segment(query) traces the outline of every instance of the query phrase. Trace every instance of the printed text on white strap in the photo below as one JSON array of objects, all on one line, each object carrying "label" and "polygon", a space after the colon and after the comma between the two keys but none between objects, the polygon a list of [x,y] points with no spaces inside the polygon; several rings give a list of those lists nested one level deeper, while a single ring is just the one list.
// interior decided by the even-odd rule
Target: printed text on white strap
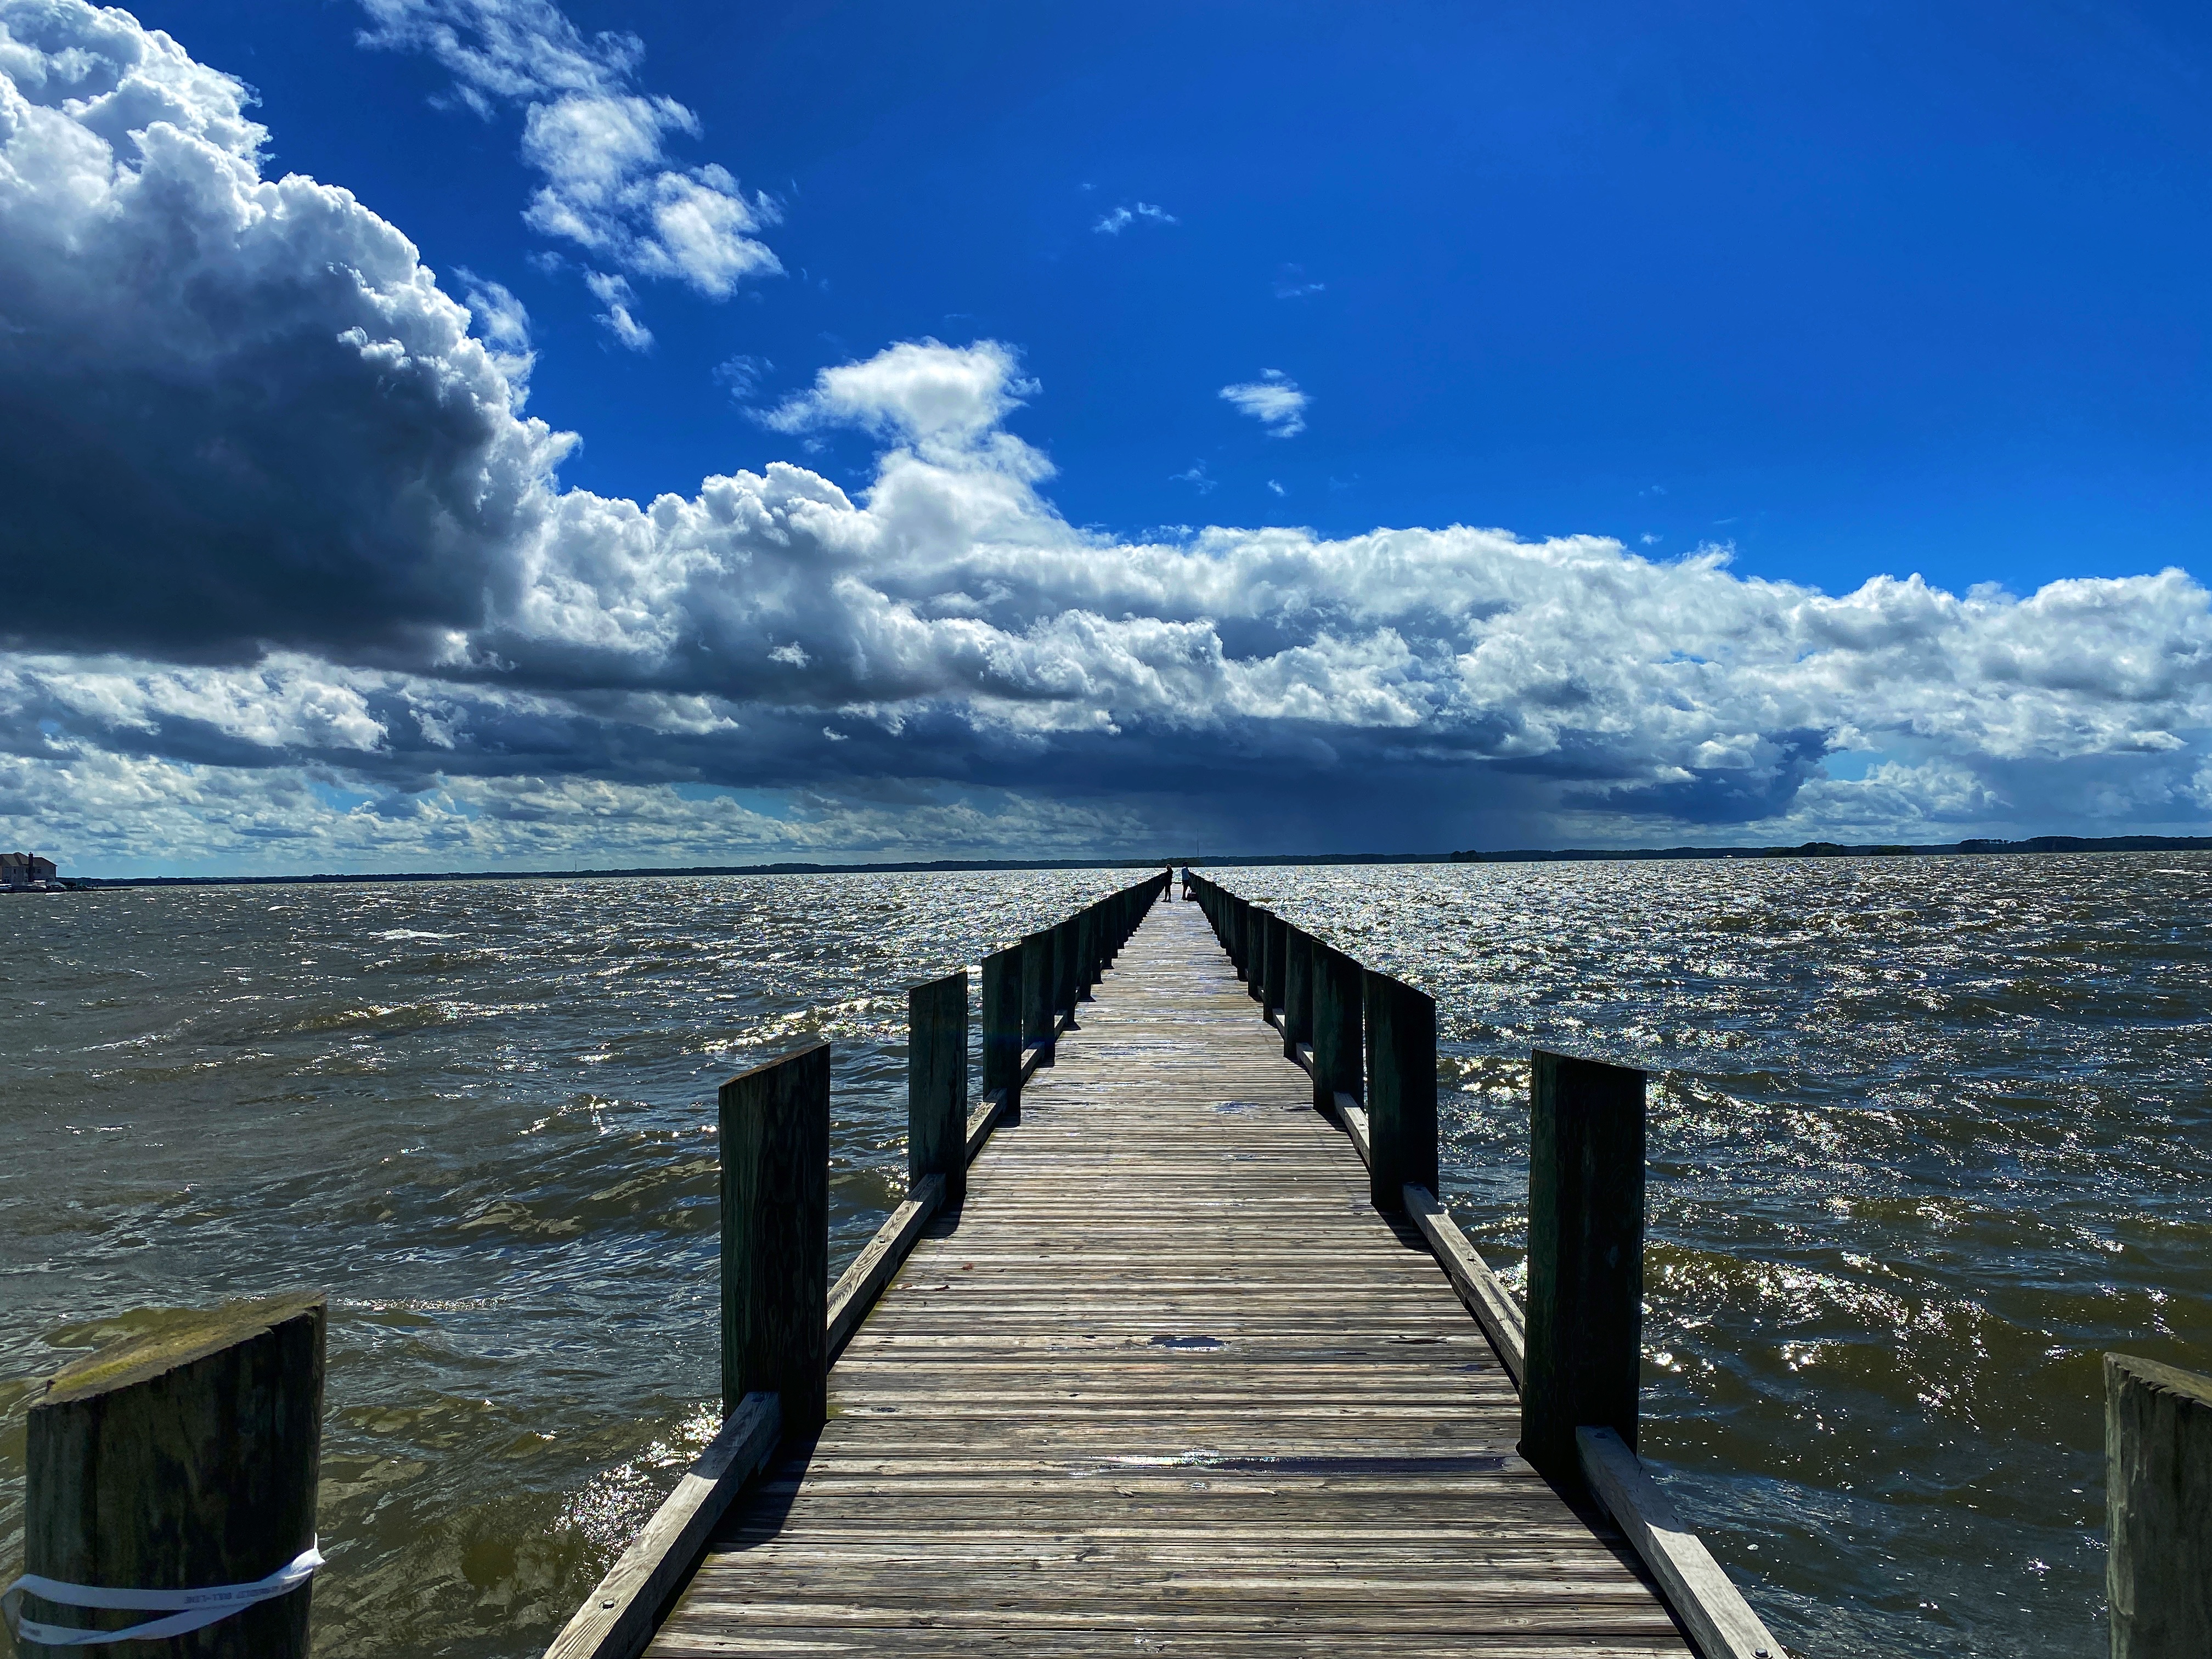
[{"label": "printed text on white strap", "polygon": [[[317,1541],[285,1565],[256,1583],[177,1590],[147,1590],[74,1585],[33,1574],[23,1574],[1,1595],[18,1643],[50,1646],[78,1646],[168,1638],[207,1626],[259,1602],[282,1595],[304,1584],[324,1563]],[[169,1615],[112,1631],[58,1626],[17,1616],[21,1598],[25,1593],[67,1606],[97,1609],[161,1613]]]}]

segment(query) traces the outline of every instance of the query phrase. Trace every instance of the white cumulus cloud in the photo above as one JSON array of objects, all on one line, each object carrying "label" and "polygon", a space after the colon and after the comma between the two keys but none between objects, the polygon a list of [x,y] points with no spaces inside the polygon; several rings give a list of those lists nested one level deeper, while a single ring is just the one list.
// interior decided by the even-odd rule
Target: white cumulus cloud
[{"label": "white cumulus cloud", "polygon": [[1218,395],[1242,411],[1261,422],[1271,436],[1289,437],[1305,430],[1304,412],[1310,399],[1294,380],[1279,370],[1266,369],[1258,380],[1229,385],[1221,388]]},{"label": "white cumulus cloud", "polygon": [[573,243],[599,264],[614,267],[592,282],[611,331],[635,349],[650,342],[625,283],[613,300],[602,289],[622,275],[678,280],[709,298],[725,298],[748,276],[776,274],[782,267],[758,234],[781,217],[773,199],[743,191],[728,171],[716,163],[683,167],[668,154],[671,138],[700,137],[697,116],[674,99],[640,92],[633,83],[644,49],[635,35],[605,32],[587,39],[550,0],[360,0],[372,21],[361,38],[370,47],[425,52],[453,76],[458,99],[488,119],[501,104],[523,106],[522,157],[544,179],[525,216],[541,234]]},{"label": "white cumulus cloud", "polygon": [[1143,222],[1162,225],[1173,225],[1179,222],[1176,217],[1158,204],[1139,201],[1131,204],[1117,205],[1102,216],[1092,228],[1098,234],[1118,235],[1133,224]]}]

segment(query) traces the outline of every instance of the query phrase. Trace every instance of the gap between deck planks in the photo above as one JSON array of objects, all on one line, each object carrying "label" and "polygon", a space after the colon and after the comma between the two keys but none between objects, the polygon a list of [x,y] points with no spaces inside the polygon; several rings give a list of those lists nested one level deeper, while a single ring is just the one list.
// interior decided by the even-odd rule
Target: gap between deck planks
[{"label": "gap between deck planks", "polygon": [[786,1451],[734,1507],[649,1648],[655,1659],[769,1652],[1273,1655],[1418,1650],[1426,1655],[1688,1655],[1692,1650],[1619,1533],[1595,1511],[1570,1507],[1512,1451],[1520,1420],[1513,1385],[1412,1225],[1372,1210],[1364,1172],[1342,1133],[1311,1111],[1309,1079],[1283,1055],[1194,908],[1163,900],[1025,1092],[1019,1123],[1000,1128],[970,1170],[963,1210],[937,1217],[830,1372],[830,1419],[811,1448]]}]

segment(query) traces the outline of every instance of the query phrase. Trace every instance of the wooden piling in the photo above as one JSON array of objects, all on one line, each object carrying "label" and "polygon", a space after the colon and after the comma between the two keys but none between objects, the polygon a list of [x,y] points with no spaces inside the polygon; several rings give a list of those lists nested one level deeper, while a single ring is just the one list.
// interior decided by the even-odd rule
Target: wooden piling
[{"label": "wooden piling", "polygon": [[1295,1059],[1299,1044],[1310,1042],[1313,1027],[1313,939],[1301,930],[1291,927],[1286,932],[1284,1018],[1281,1034],[1285,1057]]},{"label": "wooden piling", "polygon": [[1279,914],[1270,911],[1267,915],[1266,927],[1267,959],[1264,1006],[1269,1010],[1280,1011],[1287,1017],[1287,962],[1290,925]]},{"label": "wooden piling", "polygon": [[2104,1357],[2107,1474],[2107,1583],[2112,1659],[2202,1659],[2212,1651],[2212,1378],[2151,1360],[2108,1352]]},{"label": "wooden piling", "polygon": [[981,994],[982,1091],[986,1097],[994,1094],[1003,1095],[1010,1106],[1018,1106],[1020,1084],[1022,1036],[1022,947],[1018,945],[986,956],[981,965]]},{"label": "wooden piling", "polygon": [[952,1207],[963,1202],[967,1165],[969,979],[964,969],[908,990],[908,1191],[929,1175],[944,1176],[944,1206]]},{"label": "wooden piling", "polygon": [[1073,1013],[1077,1002],[1078,963],[1074,920],[1070,917],[1051,928],[1053,942],[1053,984],[1052,1009],[1055,1018]]},{"label": "wooden piling", "polygon": [[1555,1480],[1579,1481],[1577,1427],[1610,1428],[1632,1451],[1636,1443],[1640,1359],[1646,1080],[1642,1071],[1537,1050],[1532,1055],[1530,1182],[1527,1316],[1527,1370],[1522,1399],[1522,1455]]},{"label": "wooden piling", "polygon": [[1022,1000],[1022,1031],[1024,1046],[1033,1044],[1040,1046],[1039,1066],[1051,1066],[1055,1020],[1052,1010],[1053,958],[1053,936],[1049,928],[1025,934],[1021,944]]},{"label": "wooden piling", "polygon": [[1403,1210],[1402,1190],[1408,1182],[1433,1193],[1437,1189],[1437,1116],[1435,1004],[1425,994],[1390,976],[1367,969],[1362,977],[1367,1086],[1364,1102],[1369,1114],[1370,1197],[1378,1211],[1394,1212]]},{"label": "wooden piling", "polygon": [[1252,1000],[1260,1004],[1263,1012],[1268,1005],[1267,986],[1268,927],[1273,918],[1263,908],[1248,905],[1245,909],[1245,945],[1247,956],[1246,988]]},{"label": "wooden piling", "polygon": [[1077,948],[1076,1000],[1092,1001],[1091,988],[1098,978],[1098,919],[1095,907],[1086,907],[1074,918]]},{"label": "wooden piling", "polygon": [[[52,1377],[27,1413],[24,1571],[68,1584],[111,1589],[183,1590],[253,1583],[287,1566],[314,1543],[326,1310],[321,1295],[303,1294],[249,1303],[165,1322],[163,1328],[76,1361]],[[133,1646],[201,1659],[306,1659],[312,1584],[305,1584],[186,1634]],[[159,1619],[163,1613],[76,1608],[26,1594],[23,1616],[63,1628],[116,1630]]]},{"label": "wooden piling", "polygon": [[1363,970],[1350,957],[1316,940],[1313,948],[1314,1016],[1312,1081],[1315,1109],[1328,1114],[1334,1111],[1335,1095],[1340,1092],[1356,1102],[1363,1098]]},{"label": "wooden piling", "polygon": [[830,1055],[829,1043],[818,1041],[723,1083],[719,1097],[721,1160],[722,1380],[726,1417],[752,1391],[771,1391],[781,1395],[784,1436],[802,1438],[826,1420],[828,1260],[827,1218]]}]

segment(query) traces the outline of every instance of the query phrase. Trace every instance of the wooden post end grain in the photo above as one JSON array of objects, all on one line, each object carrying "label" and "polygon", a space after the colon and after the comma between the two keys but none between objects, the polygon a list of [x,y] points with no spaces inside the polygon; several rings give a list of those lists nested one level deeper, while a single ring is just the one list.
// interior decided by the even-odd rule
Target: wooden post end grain
[{"label": "wooden post end grain", "polygon": [[[76,1362],[52,1377],[27,1412],[24,1570],[66,1583],[115,1589],[186,1589],[253,1583],[287,1565],[314,1540],[326,1308],[320,1294],[301,1293],[168,1318],[160,1328]],[[135,1646],[195,1659],[306,1659],[311,1583],[191,1633]],[[65,1607],[27,1595],[25,1616],[63,1627],[118,1629],[161,1615]]]}]

